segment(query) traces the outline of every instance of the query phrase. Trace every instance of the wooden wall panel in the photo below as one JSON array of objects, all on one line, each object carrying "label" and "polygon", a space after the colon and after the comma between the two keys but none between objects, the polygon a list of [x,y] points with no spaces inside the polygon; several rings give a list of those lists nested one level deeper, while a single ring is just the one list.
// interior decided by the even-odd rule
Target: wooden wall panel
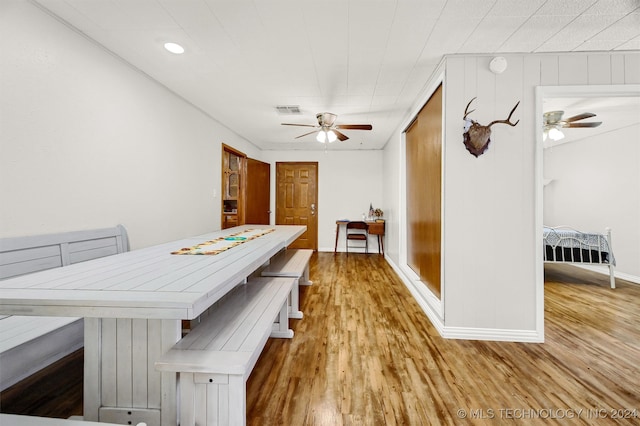
[{"label": "wooden wall panel", "polygon": [[559,85],[584,85],[588,84],[588,72],[587,55],[564,55],[559,57],[559,63],[558,67],[559,71]]},{"label": "wooden wall panel", "polygon": [[559,85],[558,62],[558,56],[542,56],[540,63],[540,85]]},{"label": "wooden wall panel", "polygon": [[591,55],[587,59],[588,84],[611,84],[611,57],[608,55]]},{"label": "wooden wall panel", "polygon": [[625,55],[624,59],[625,71],[625,84],[640,84],[640,55],[636,53],[637,54],[631,54]]},{"label": "wooden wall panel", "polygon": [[611,56],[611,84],[625,84],[625,59],[623,55]]}]

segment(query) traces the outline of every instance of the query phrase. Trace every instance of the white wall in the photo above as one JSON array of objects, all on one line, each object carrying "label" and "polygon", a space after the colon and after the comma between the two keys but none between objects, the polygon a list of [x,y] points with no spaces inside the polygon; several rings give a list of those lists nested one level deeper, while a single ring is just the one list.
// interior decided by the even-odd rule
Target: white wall
[{"label": "white wall", "polygon": [[3,0],[0,4],[0,162],[0,237],[15,236],[112,226],[121,223],[127,228],[133,249],[188,235],[203,233],[220,227],[220,185],[221,141],[254,156],[257,151],[255,147],[147,77],[136,71],[93,43],[25,1]]},{"label": "white wall", "polygon": [[555,146],[544,150],[544,177],[552,180],[544,189],[544,223],[550,226],[567,225],[579,230],[594,232],[604,232],[606,227],[612,228],[613,249],[617,264],[616,272],[633,276],[640,282],[640,125],[634,125],[603,134]]},{"label": "white wall", "polygon": [[[327,152],[321,151],[263,151],[260,160],[271,163],[272,223],[275,221],[275,162],[318,162],[318,245],[319,251],[333,251],[335,243],[336,220],[343,219],[360,220],[363,213],[367,213],[371,202],[374,207],[382,208],[386,216],[387,211],[384,206],[382,189],[383,177],[382,162],[383,150],[333,151],[329,148]],[[370,237],[370,250],[377,250],[377,241],[374,237]],[[339,239],[338,251],[344,251],[344,238]],[[344,229],[342,229],[341,237],[344,237]]]},{"label": "white wall", "polygon": [[[536,175],[536,157],[538,153],[536,125],[539,120],[536,102],[535,87],[547,85],[633,84],[640,82],[640,53],[636,52],[506,55],[508,67],[504,74],[496,75],[489,71],[490,56],[466,55],[449,56],[445,58],[444,117],[443,270],[442,313],[427,297],[419,301],[431,318],[440,316],[443,323],[436,325],[445,337],[525,341],[539,341],[543,339],[543,306],[542,263],[537,248],[541,239],[541,203]],[[466,104],[476,96],[473,107],[477,110],[470,116],[484,125],[495,119],[505,119],[516,102],[521,102],[512,119],[522,121],[515,127],[497,125],[492,128],[491,145],[485,154],[476,158],[467,152],[462,142],[462,118]],[[397,163],[385,164],[385,198],[398,199],[393,194],[397,177],[403,175],[404,166],[398,151],[403,149],[402,140],[395,137],[385,146],[385,153]],[[387,251],[392,262],[402,263],[402,238],[388,240]],[[388,234],[402,231],[402,217],[389,224]],[[416,105],[411,115],[416,115],[422,105]],[[405,276],[405,282],[410,283],[411,277]]]}]

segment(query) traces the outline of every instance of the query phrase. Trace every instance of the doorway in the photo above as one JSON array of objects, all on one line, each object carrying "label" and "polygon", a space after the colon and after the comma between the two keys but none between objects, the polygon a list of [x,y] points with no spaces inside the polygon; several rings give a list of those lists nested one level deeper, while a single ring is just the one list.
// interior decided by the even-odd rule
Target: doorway
[{"label": "doorway", "polygon": [[246,165],[247,158],[245,154],[225,144],[222,144],[222,175],[221,180],[222,184],[221,211],[221,228],[225,229],[241,225],[245,223]]},{"label": "doorway", "polygon": [[317,219],[318,211],[318,162],[276,162],[276,225],[307,225],[307,231],[288,247],[310,249],[317,251],[318,245],[318,223]]},{"label": "doorway", "polygon": [[[640,250],[639,192],[640,178],[638,163],[638,130],[640,126],[640,85],[623,85],[563,86],[539,86],[536,91],[536,140],[540,142],[536,146],[536,230],[537,234],[536,265],[539,300],[543,300],[544,274],[542,231],[543,226],[566,225],[579,230],[605,232],[605,228],[613,229],[613,249],[617,263],[615,276],[635,282],[640,282],[640,265],[638,261]],[[568,117],[587,112],[595,114],[589,121],[602,122],[601,126],[589,128],[561,128],[561,137],[544,139],[542,114],[551,110],[560,111]],[[609,273],[605,268],[587,265],[586,269]]]}]

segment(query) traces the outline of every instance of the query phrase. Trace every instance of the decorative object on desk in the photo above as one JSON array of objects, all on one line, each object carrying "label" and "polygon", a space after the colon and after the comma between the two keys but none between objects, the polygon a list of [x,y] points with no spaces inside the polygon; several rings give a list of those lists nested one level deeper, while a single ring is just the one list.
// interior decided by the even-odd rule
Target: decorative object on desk
[{"label": "decorative object on desk", "polygon": [[273,228],[269,228],[267,229],[247,229],[237,233],[207,241],[192,247],[183,248],[177,251],[171,252],[171,254],[180,255],[216,255],[241,244],[262,236],[276,230]]},{"label": "decorative object on desk", "polygon": [[466,148],[476,158],[484,153],[488,148],[490,141],[491,131],[490,127],[493,125],[498,123],[507,124],[513,127],[519,123],[519,120],[514,123],[510,121],[512,115],[519,104],[519,100],[514,107],[506,120],[495,120],[485,127],[476,121],[466,117],[475,110],[467,111],[476,96],[467,104],[463,118],[465,122],[464,128],[463,141]]},{"label": "decorative object on desk", "polygon": [[384,213],[380,208],[376,208],[374,211],[373,216],[375,216],[376,219],[381,219],[384,214]]},{"label": "decorative object on desk", "polygon": [[369,219],[373,219],[374,215],[374,209],[372,205],[372,203],[370,203],[369,211],[369,215],[368,217]]}]

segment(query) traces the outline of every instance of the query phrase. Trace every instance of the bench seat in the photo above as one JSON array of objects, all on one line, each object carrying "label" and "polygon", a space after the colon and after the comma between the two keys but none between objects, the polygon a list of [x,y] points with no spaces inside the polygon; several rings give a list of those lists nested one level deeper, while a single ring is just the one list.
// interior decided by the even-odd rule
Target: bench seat
[{"label": "bench seat", "polygon": [[[294,284],[294,278],[256,278],[238,286],[213,305],[194,328],[155,363],[156,370],[167,372],[179,373],[180,394],[179,398],[180,426],[189,426],[209,424],[232,425],[246,425],[246,382],[269,337],[293,337],[293,331],[283,329],[288,326],[287,298]],[[279,330],[273,331],[273,322],[279,317]]]},{"label": "bench seat", "polygon": [[119,426],[111,423],[102,423],[80,420],[76,420],[53,418],[32,416],[8,414],[0,414],[0,425],[5,426]]},{"label": "bench seat", "polygon": [[[84,321],[79,318],[25,316],[0,316],[0,391],[5,389],[61,358],[83,347],[84,333]],[[5,279],[103,257],[128,251],[128,240],[126,230],[121,224],[115,227],[52,234],[4,238],[0,239],[0,279]]]},{"label": "bench seat", "polygon": [[298,285],[293,286],[289,301],[289,317],[299,319],[303,318],[303,314],[299,307],[299,285],[312,285],[312,281],[309,280],[309,262],[314,250],[306,249],[288,249],[281,252],[272,258],[268,266],[262,270],[261,275],[268,277],[291,277],[296,279]]},{"label": "bench seat", "polygon": [[83,347],[84,325],[83,320],[78,318],[55,317],[19,316],[5,316],[0,319],[0,382],[2,390],[37,372],[42,368]]}]

